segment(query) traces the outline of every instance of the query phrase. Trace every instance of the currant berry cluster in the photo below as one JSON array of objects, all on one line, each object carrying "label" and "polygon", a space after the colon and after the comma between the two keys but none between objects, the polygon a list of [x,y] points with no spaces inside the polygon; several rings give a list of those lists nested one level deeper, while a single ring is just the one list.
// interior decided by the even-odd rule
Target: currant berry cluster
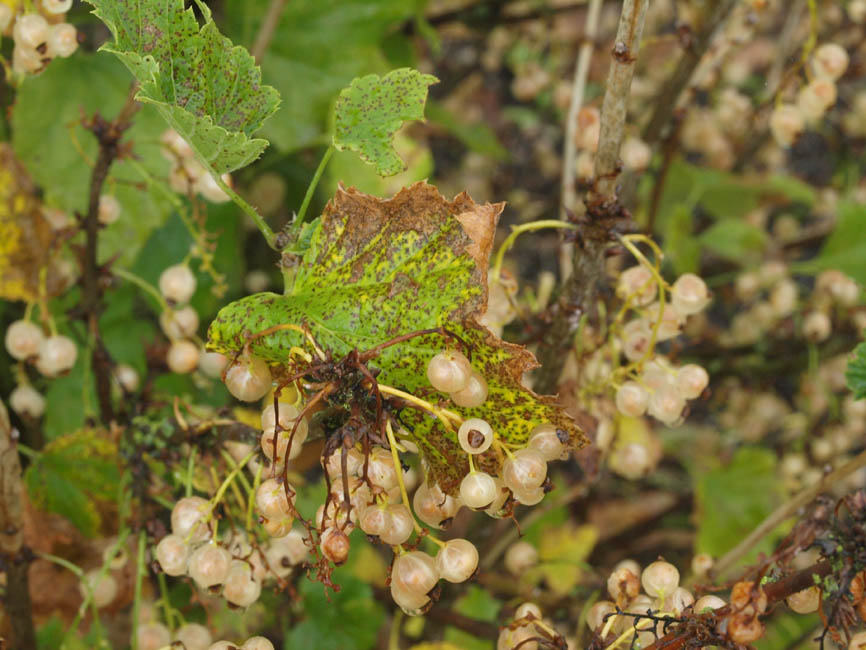
[{"label": "currant berry cluster", "polygon": [[[169,184],[173,190],[185,196],[199,194],[207,200],[214,203],[226,203],[230,198],[217,183],[207,169],[200,163],[191,147],[185,139],[174,130],[170,129],[162,133],[161,140],[163,156],[171,163],[171,169],[169,177]],[[231,185],[231,176],[227,173],[220,177],[227,185]]]},{"label": "currant berry cluster", "polygon": [[8,4],[0,4],[0,33],[7,36],[11,33],[14,43],[12,62],[12,70],[21,75],[40,73],[55,57],[67,58],[75,52],[78,46],[78,35],[73,25],[65,22],[65,16],[72,5],[72,0],[40,0],[26,4],[30,12],[18,14],[14,8]]},{"label": "currant berry cluster", "polygon": [[149,621],[140,623],[137,632],[137,646],[139,650],[163,650],[167,648],[180,648],[184,650],[274,650],[274,645],[266,637],[256,636],[247,639],[242,645],[223,640],[214,642],[211,634],[207,627],[196,623],[186,623],[177,629],[172,640],[172,634],[166,626],[159,622]]}]

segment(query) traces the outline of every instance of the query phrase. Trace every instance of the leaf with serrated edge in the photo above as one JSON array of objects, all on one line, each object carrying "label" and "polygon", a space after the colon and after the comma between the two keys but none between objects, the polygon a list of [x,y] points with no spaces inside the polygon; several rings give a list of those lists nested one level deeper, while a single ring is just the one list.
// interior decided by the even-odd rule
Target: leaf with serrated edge
[{"label": "leaf with serrated edge", "polygon": [[853,392],[855,399],[861,399],[866,398],[866,343],[861,343],[855,349],[852,357],[849,361],[846,372],[846,379],[848,388]]},{"label": "leaf with serrated edge", "polygon": [[136,99],[155,105],[165,120],[187,140],[202,160],[217,174],[233,171],[257,159],[268,144],[266,140],[250,137],[277,108],[280,98],[276,90],[261,83],[261,73],[249,53],[220,34],[212,20],[210,9],[200,1],[196,3],[204,17],[204,25],[200,27],[192,9],[184,9],[184,0],[141,0],[137,2],[123,2],[119,0],[87,0],[96,7],[95,13],[111,31],[116,40],[100,48],[116,55],[129,69],[141,84]]},{"label": "leaf with serrated edge", "polygon": [[363,160],[374,165],[378,174],[382,176],[390,176],[404,171],[406,166],[394,149],[392,139],[397,130],[407,121],[422,120],[429,86],[439,81],[435,77],[407,67],[391,71],[383,77],[372,74],[354,80],[350,86],[341,92],[335,107],[335,130],[333,141],[338,150],[350,149],[357,152]]},{"label": "leaf with serrated edge", "polygon": [[[526,442],[533,427],[547,421],[564,430],[575,445],[582,446],[587,441],[573,420],[556,404],[553,397],[536,395],[521,384],[523,373],[537,366],[534,356],[525,348],[502,341],[476,322],[486,308],[487,269],[495,226],[503,204],[477,204],[464,193],[447,202],[434,187],[422,182],[405,189],[386,201],[352,190],[340,189],[316,224],[310,245],[296,271],[294,283],[283,296],[262,292],[239,300],[223,308],[209,328],[209,348],[233,356],[248,343],[253,353],[269,362],[277,373],[288,364],[290,347],[310,347],[301,333],[284,329],[249,341],[249,336],[276,325],[291,323],[308,328],[321,347],[339,358],[356,349],[363,351],[405,333],[443,326],[469,343],[473,366],[487,378],[489,399],[479,408],[457,408],[428,384],[426,366],[433,355],[455,343],[437,334],[421,336],[386,349],[370,363],[381,370],[378,381],[408,391],[431,402],[441,402],[464,417],[485,418],[504,442],[519,445]],[[435,480],[450,493],[455,493],[469,466],[453,432],[446,432],[439,421],[416,410],[404,409],[400,419],[412,430]],[[477,466],[497,475],[504,459],[493,449],[480,456]]]}]

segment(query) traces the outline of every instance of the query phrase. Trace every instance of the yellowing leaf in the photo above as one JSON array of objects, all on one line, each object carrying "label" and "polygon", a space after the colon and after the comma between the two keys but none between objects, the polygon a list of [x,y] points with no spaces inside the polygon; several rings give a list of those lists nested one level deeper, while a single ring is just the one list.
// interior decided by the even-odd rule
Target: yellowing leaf
[{"label": "yellowing leaf", "polygon": [[541,538],[538,547],[540,563],[536,570],[543,575],[549,587],[555,592],[563,594],[568,592],[578,584],[584,566],[598,539],[598,530],[592,525],[575,526],[572,522],[559,527],[548,529]]}]

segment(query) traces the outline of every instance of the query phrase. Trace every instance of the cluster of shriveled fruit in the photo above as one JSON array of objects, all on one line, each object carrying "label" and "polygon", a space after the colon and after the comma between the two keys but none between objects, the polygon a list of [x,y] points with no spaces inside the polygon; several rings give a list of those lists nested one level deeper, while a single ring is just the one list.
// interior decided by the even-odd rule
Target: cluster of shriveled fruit
[{"label": "cluster of shriveled fruit", "polygon": [[844,47],[834,43],[827,43],[817,48],[812,54],[809,64],[810,80],[800,88],[794,101],[782,103],[775,108],[770,120],[770,130],[777,143],[783,147],[790,147],[806,128],[819,122],[825,114],[837,101],[837,91],[836,82],[845,72],[848,67],[849,57]]},{"label": "cluster of shriveled fruit", "polygon": [[[35,0],[32,4],[35,11],[28,13],[17,14],[15,9],[8,4],[0,3],[0,33],[7,36],[11,33],[14,43],[12,66],[13,71],[20,74],[34,74],[42,71],[51,60],[57,57],[66,58],[76,51],[78,44],[78,36],[75,28],[64,20],[66,14],[72,6],[72,0]],[[26,3],[29,8],[32,3]]]},{"label": "cluster of shriveled fruit", "polygon": [[[161,134],[162,154],[172,165],[169,177],[169,184],[173,190],[185,196],[198,193],[207,200],[214,203],[224,203],[230,198],[219,185],[208,170],[199,162],[193,150],[186,140],[174,130],[170,129]],[[223,182],[230,186],[231,182],[231,176],[227,173],[221,177]]]},{"label": "cluster of shriveled fruit", "polygon": [[218,542],[209,525],[212,504],[203,498],[192,496],[177,501],[171,516],[172,533],[164,537],[156,546],[155,555],[163,571],[170,576],[188,575],[202,589],[219,592],[227,602],[236,607],[247,607],[259,599],[263,583],[270,579],[281,579],[289,575],[293,568],[303,563],[309,554],[309,548],[300,532],[289,530],[261,547],[251,545],[244,532],[237,532]]}]

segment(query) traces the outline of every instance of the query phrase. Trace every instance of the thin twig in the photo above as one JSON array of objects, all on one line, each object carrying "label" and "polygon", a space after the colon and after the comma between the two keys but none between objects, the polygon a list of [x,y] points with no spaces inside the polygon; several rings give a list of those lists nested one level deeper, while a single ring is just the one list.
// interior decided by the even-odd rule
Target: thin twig
[{"label": "thin twig", "polygon": [[[569,212],[574,213],[577,208],[577,196],[575,188],[575,175],[576,153],[575,133],[577,125],[579,112],[583,102],[590,64],[598,29],[602,0],[590,0],[584,31],[582,44],[579,51],[572,87],[572,91],[566,125],[563,160],[563,170],[561,182],[561,208],[560,219],[566,219]],[[560,266],[563,280],[569,276],[572,268],[573,244],[567,243],[562,246],[560,262]]]},{"label": "thin twig", "polygon": [[712,577],[717,580],[722,578],[731,568],[763,538],[778,527],[782,522],[796,514],[798,510],[812,501],[820,494],[826,491],[838,482],[866,465],[866,451],[863,451],[847,463],[826,475],[823,479],[813,486],[805,489],[775,510],[735,547],[722,557],[715,565],[711,573]]},{"label": "thin twig", "polygon": [[250,52],[255,59],[257,63],[261,63],[262,58],[269,46],[278,25],[282,12],[288,1],[289,0],[271,0],[269,7],[252,46]]}]

